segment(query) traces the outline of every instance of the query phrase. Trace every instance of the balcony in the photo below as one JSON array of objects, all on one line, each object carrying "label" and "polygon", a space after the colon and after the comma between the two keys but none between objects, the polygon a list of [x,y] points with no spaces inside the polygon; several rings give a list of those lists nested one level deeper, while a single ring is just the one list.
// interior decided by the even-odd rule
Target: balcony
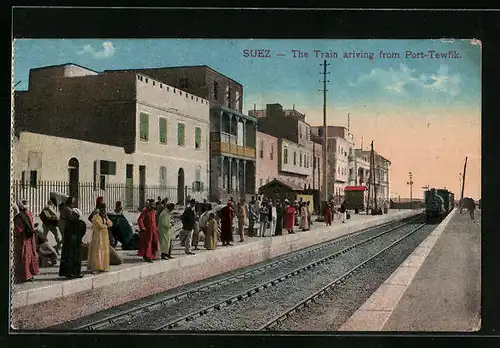
[{"label": "balcony", "polygon": [[255,159],[255,149],[247,147],[237,145],[233,143],[230,143],[217,141],[211,143],[211,153],[218,153],[232,155],[242,157]]},{"label": "balcony", "polygon": [[238,138],[236,135],[225,133],[212,132],[210,137],[211,143],[211,150],[212,154],[224,154],[242,157],[247,158],[255,159],[256,155],[256,151],[255,148],[246,146],[238,145]]}]

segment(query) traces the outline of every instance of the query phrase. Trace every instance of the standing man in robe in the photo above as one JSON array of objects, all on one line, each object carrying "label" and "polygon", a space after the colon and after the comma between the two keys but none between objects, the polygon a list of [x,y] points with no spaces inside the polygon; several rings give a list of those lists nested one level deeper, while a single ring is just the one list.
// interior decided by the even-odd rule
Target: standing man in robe
[{"label": "standing man in robe", "polygon": [[86,232],[86,224],[82,219],[81,212],[76,207],[77,202],[75,197],[69,197],[63,207],[61,207],[60,220],[64,222],[63,242],[61,254],[61,258],[59,270],[59,276],[70,278],[82,278],[83,276],[81,271],[82,257],[82,239]]},{"label": "standing man in robe", "polygon": [[246,204],[244,199],[242,199],[241,203],[238,203],[237,208],[238,228],[238,233],[240,237],[240,242],[244,242],[244,227],[245,221],[247,214],[246,208]]},{"label": "standing man in robe", "polygon": [[287,200],[285,200],[285,205],[286,205],[283,224],[283,228],[287,230],[289,234],[293,234],[294,233],[293,228],[295,224],[295,207]]},{"label": "standing man in robe", "polygon": [[275,235],[282,235],[283,225],[284,209],[283,204],[279,201],[281,200],[277,200],[276,205],[276,220]]},{"label": "standing man in robe", "polygon": [[157,226],[156,221],[155,202],[153,199],[149,199],[146,206],[142,212],[138,219],[138,225],[140,230],[139,241],[139,245],[138,256],[142,256],[144,261],[147,262],[152,263],[154,259],[156,259],[159,247],[159,242]]},{"label": "standing man in robe", "polygon": [[258,214],[259,210],[257,207],[256,201],[255,200],[255,196],[253,196],[251,201],[249,205],[248,206],[248,218],[249,222],[248,233],[250,237],[251,237],[255,236],[255,232],[254,227],[255,222],[258,221]]},{"label": "standing man in robe", "polygon": [[165,207],[161,212],[159,216],[159,233],[161,256],[162,259],[174,259],[171,255],[172,247],[172,232],[173,234],[171,213],[175,206],[173,203],[169,203],[165,200],[161,203],[165,205]]},{"label": "standing man in robe", "polygon": [[232,230],[233,224],[234,210],[232,206],[232,202],[228,202],[226,206],[221,211],[221,238],[223,246],[232,246],[231,242],[233,241]]}]

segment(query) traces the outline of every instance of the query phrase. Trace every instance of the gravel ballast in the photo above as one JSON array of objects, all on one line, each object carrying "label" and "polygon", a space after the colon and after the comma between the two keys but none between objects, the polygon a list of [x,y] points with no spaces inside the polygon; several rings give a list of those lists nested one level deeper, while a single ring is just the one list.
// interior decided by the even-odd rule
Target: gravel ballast
[{"label": "gravel ballast", "polygon": [[[327,263],[321,265],[301,275],[288,280],[251,297],[235,303],[218,311],[214,311],[195,320],[187,322],[183,321],[174,329],[200,331],[207,330],[255,330],[267,322],[308,297],[313,293],[358,265],[409,232],[418,225],[410,225],[399,230],[361,246]],[[414,234],[423,238],[427,235],[425,228]],[[369,264],[376,264],[375,260]],[[401,243],[407,245],[406,241]],[[384,265],[382,270],[388,266]]]},{"label": "gravel ballast", "polygon": [[[129,309],[177,295],[186,292],[191,292],[188,297],[154,308],[130,318],[108,325],[104,325],[103,330],[147,330],[180,317],[187,314],[231,297],[248,289],[285,274],[321,258],[331,255],[345,248],[379,234],[383,231],[401,224],[405,220],[401,221],[395,221],[385,226],[355,233],[313,246],[257,264],[210,278],[138,300],[67,323],[60,325],[59,328],[70,329],[89,324],[107,317],[112,316]],[[218,284],[210,288],[206,288],[201,291],[197,289],[210,283],[220,281],[237,275],[239,279],[231,279],[225,284]],[[284,281],[285,284],[294,278],[302,277],[305,274],[321,272],[314,268]],[[266,293],[274,288],[261,290],[261,292]],[[416,226],[410,224],[403,228],[407,229],[411,226]],[[229,306],[227,310],[234,307],[234,304]],[[248,272],[255,272],[252,274],[243,275]],[[321,265],[315,268],[324,267]]]}]

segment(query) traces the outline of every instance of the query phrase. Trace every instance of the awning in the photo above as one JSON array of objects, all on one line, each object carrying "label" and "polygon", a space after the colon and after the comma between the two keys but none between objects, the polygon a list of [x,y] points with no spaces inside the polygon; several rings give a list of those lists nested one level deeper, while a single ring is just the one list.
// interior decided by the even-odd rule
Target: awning
[{"label": "awning", "polygon": [[364,191],[366,190],[366,186],[346,186],[344,189],[344,191]]}]

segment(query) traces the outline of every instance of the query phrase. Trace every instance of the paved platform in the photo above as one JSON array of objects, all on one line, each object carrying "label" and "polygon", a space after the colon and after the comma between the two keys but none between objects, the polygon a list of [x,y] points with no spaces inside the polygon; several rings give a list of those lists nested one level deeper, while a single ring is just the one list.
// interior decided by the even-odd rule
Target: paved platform
[{"label": "paved platform", "polygon": [[480,259],[481,221],[480,211],[476,211],[475,221],[472,221],[467,213],[461,215],[456,208],[414,251],[361,307],[356,311],[340,329],[340,331],[458,331],[467,332],[480,330],[480,285],[481,263]]},{"label": "paved platform", "polygon": [[[124,261],[122,265],[112,266],[110,272],[96,275],[86,274],[84,278],[69,280],[58,277],[58,268],[44,268],[34,282],[15,285],[12,294],[13,319],[18,328],[42,328],[74,319],[176,287],[260,262],[284,254],[345,235],[358,230],[418,214],[420,210],[391,211],[387,214],[379,216],[355,215],[344,224],[337,220],[329,227],[319,222],[315,222],[310,231],[271,237],[263,237],[248,238],[242,243],[235,242],[233,247],[223,247],[219,245],[216,250],[199,250],[195,256],[185,254],[178,241],[174,242],[173,255],[175,259],[157,261],[151,264],[145,263],[136,255],[136,251],[121,251]],[[47,316],[54,319],[48,322]],[[82,269],[86,269],[85,262]]]}]

